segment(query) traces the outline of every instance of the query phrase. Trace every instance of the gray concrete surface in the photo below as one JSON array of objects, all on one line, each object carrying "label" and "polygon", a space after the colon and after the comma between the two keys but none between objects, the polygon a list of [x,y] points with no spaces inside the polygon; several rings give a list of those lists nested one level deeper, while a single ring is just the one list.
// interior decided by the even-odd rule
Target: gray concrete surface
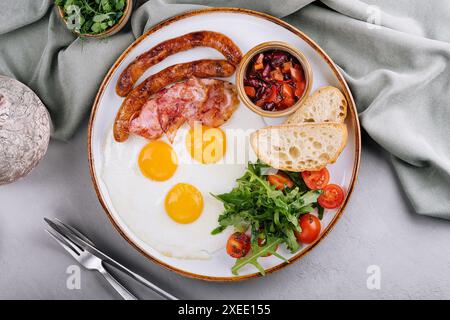
[{"label": "gray concrete surface", "polygon": [[[0,299],[120,299],[101,277],[93,272],[81,271],[81,289],[68,290],[66,286],[66,269],[75,262],[44,233],[43,216],[58,217],[79,228],[95,241],[99,247],[180,298],[203,299],[322,299],[340,298],[347,299],[450,298],[450,225],[447,221],[424,217],[415,214],[404,197],[387,156],[368,136],[363,136],[363,152],[360,173],[357,185],[348,207],[343,216],[329,236],[314,250],[302,260],[267,277],[238,283],[210,283],[181,277],[150,262],[133,249],[112,227],[97,200],[90,180],[86,152],[86,126],[70,142],[64,143],[52,141],[46,157],[29,176],[13,184],[0,187]],[[381,271],[381,286],[379,290],[368,290],[366,283],[368,277],[367,268],[371,265],[378,265]],[[155,295],[140,287],[134,286],[140,296],[147,299],[155,299]]]}]

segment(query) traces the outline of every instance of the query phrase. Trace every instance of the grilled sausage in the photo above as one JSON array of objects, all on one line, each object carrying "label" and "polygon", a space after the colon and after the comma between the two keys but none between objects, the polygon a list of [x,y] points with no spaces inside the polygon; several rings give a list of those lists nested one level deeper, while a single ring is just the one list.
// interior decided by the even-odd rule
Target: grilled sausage
[{"label": "grilled sausage", "polygon": [[128,129],[131,119],[140,112],[142,107],[150,96],[156,93],[165,87],[176,82],[185,80],[192,76],[200,78],[219,77],[230,77],[234,72],[236,67],[225,60],[199,60],[190,62],[173,65],[149,77],[141,84],[130,92],[123,102],[116,116],[114,127],[114,137],[116,141],[121,142],[125,141],[128,137],[129,133]]},{"label": "grilled sausage", "polygon": [[242,54],[240,50],[230,38],[220,33],[209,31],[197,31],[175,38],[163,42],[137,57],[134,61],[129,64],[119,77],[116,87],[116,91],[118,95],[124,97],[132,90],[134,85],[139,78],[147,69],[160,62],[171,55],[197,47],[210,47],[215,49],[222,53],[228,62],[236,66],[241,62]]}]

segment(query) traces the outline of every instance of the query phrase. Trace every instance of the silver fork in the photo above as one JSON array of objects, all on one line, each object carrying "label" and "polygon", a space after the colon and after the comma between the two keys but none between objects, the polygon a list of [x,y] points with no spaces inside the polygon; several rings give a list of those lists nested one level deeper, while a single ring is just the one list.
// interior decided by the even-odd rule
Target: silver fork
[{"label": "silver fork", "polygon": [[103,261],[89,252],[78,246],[72,241],[68,238],[61,234],[49,229],[44,230],[69,253],[78,263],[84,267],[89,270],[97,270],[110,284],[125,300],[137,300],[137,298],[124,287],[105,269],[103,265]]}]

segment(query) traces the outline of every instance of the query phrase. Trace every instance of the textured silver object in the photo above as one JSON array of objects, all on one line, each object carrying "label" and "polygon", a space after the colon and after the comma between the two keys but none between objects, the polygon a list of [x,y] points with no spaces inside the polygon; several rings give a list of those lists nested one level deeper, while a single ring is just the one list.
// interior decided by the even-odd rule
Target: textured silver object
[{"label": "textured silver object", "polygon": [[0,185],[12,182],[26,175],[36,166],[47,150],[50,136],[50,121],[48,113],[44,105],[33,91],[23,84],[16,80],[4,76],[0,76]]}]

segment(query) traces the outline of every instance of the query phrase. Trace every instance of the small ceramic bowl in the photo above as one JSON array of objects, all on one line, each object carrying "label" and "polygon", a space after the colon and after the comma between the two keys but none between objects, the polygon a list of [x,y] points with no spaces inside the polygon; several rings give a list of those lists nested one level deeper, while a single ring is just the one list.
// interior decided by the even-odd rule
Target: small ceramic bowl
[{"label": "small ceramic bowl", "polygon": [[[124,13],[118,22],[114,25],[108,29],[103,32],[96,34],[84,34],[71,30],[75,34],[80,37],[84,38],[88,38],[99,39],[105,38],[115,34],[121,30],[127,23],[131,15],[133,8],[133,4],[134,0],[126,0],[126,7],[125,5]],[[68,24],[64,16],[64,12],[61,7],[57,6],[57,9],[60,17],[65,24]]]},{"label": "small ceramic bowl", "polygon": [[[249,109],[258,114],[265,117],[269,117],[273,118],[286,116],[296,111],[302,104],[309,95],[312,86],[313,76],[311,67],[305,55],[297,49],[287,43],[275,41],[269,41],[261,44],[253,48],[245,54],[238,68],[236,75],[236,84],[238,93],[241,100]],[[288,52],[298,60],[303,69],[305,78],[305,89],[301,97],[297,100],[295,104],[290,107],[283,110],[273,111],[264,110],[260,107],[254,104],[245,92],[244,87],[244,77],[250,62],[251,62],[252,58],[258,54],[270,50],[278,50]]]}]

